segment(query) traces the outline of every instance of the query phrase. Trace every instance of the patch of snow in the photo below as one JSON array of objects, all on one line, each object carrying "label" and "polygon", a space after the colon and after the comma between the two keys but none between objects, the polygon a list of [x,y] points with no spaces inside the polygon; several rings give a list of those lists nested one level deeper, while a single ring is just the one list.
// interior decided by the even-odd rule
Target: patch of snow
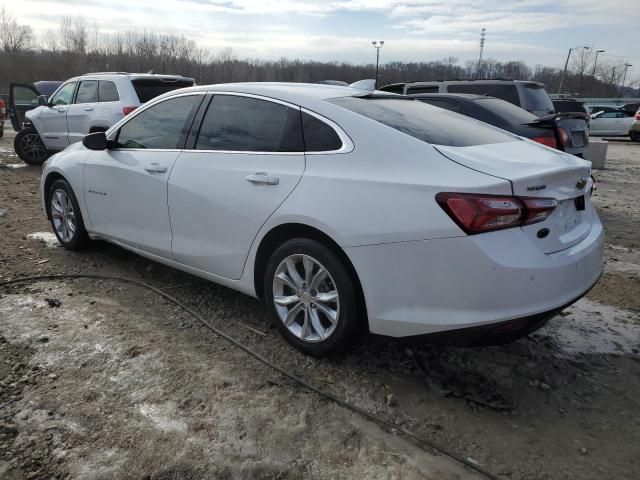
[{"label": "patch of snow", "polygon": [[27,235],[27,238],[33,240],[44,242],[48,247],[53,248],[61,247],[58,240],[54,233],[50,232],[35,232]]},{"label": "patch of snow", "polygon": [[142,404],[138,406],[138,411],[147,418],[159,429],[164,431],[181,432],[186,432],[187,428],[187,424],[184,421],[170,417],[175,416],[171,410],[176,410],[169,405]]},{"label": "patch of snow", "polygon": [[19,168],[23,168],[27,166],[27,164],[25,163],[22,163],[18,164],[5,164],[4,166],[7,168],[15,169]]}]

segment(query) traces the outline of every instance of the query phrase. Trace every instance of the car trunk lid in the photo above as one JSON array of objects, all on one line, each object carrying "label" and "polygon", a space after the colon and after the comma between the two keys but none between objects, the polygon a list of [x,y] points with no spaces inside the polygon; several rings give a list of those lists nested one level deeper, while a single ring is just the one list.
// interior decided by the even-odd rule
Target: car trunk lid
[{"label": "car trunk lid", "polygon": [[577,157],[565,154],[553,149],[536,145],[531,142],[523,141],[465,147],[434,146],[446,157],[469,168],[510,181],[514,195],[520,197],[542,197],[555,199],[558,203],[557,207],[544,221],[522,227],[522,229],[537,247],[545,253],[556,252],[570,247],[587,236],[591,228],[594,213],[590,203],[591,180],[589,163]]}]

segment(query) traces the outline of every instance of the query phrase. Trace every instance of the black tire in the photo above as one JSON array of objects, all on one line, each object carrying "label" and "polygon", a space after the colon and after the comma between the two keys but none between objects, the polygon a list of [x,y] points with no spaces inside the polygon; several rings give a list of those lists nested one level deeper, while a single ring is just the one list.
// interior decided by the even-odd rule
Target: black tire
[{"label": "black tire", "polygon": [[[71,187],[66,180],[58,179],[51,186],[47,195],[47,202],[46,206],[51,225],[55,235],[60,243],[65,249],[74,251],[84,248],[89,242],[89,238],[83,222],[82,215],[75,195]],[[60,216],[55,214],[54,197],[55,195],[59,205],[60,203],[57,195],[59,191],[63,191],[70,202],[72,207],[75,228],[74,232],[67,237],[63,236],[56,225],[56,220],[60,220]],[[65,231],[69,232],[69,228]]]},{"label": "black tire", "polygon": [[[271,256],[266,267],[264,282],[265,301],[272,317],[275,326],[289,343],[305,354],[320,357],[336,354],[346,349],[350,344],[357,329],[359,308],[354,282],[342,261],[333,251],[317,241],[304,238],[290,240],[281,245]],[[280,265],[284,260],[293,255],[306,256],[319,263],[314,268],[324,267],[329,272],[329,278],[321,286],[331,285],[338,293],[339,301],[337,312],[337,320],[331,333],[324,340],[306,341],[293,333],[280,317],[274,299],[274,278]],[[298,327],[303,330],[302,324],[309,310],[313,308],[316,316],[323,311],[312,302],[299,313]],[[324,323],[330,325],[328,317],[324,316]],[[287,295],[294,290],[288,287]],[[305,289],[312,288],[307,284]]]},{"label": "black tire", "polygon": [[631,132],[630,133],[630,137],[633,142],[640,142],[640,132],[637,132],[633,131]]},{"label": "black tire", "polygon": [[38,133],[34,128],[30,127],[21,130],[16,135],[14,141],[14,148],[18,156],[26,163],[30,165],[42,165],[50,155]]},{"label": "black tire", "polygon": [[4,134],[4,129],[3,127],[4,126],[0,127],[0,138],[3,138]]}]

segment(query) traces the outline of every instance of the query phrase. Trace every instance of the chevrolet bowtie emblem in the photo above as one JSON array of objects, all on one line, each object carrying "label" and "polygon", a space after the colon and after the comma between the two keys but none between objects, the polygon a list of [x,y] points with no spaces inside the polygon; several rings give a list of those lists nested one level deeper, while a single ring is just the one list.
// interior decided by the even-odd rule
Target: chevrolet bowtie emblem
[{"label": "chevrolet bowtie emblem", "polygon": [[581,190],[585,187],[587,183],[587,179],[580,179],[576,184],[576,188],[579,190]]}]

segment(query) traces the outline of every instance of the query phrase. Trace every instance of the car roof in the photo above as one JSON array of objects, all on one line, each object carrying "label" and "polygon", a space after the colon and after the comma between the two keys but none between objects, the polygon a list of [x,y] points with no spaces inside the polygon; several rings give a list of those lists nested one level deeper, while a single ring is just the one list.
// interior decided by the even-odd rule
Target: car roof
[{"label": "car roof", "polygon": [[144,73],[113,72],[94,72],[92,73],[87,73],[70,79],[66,81],[78,80],[96,77],[99,78],[120,77],[132,79],[159,79],[182,80],[195,80],[192,78],[180,75],[166,74]]},{"label": "car roof", "polygon": [[408,95],[413,98],[429,98],[440,99],[438,98],[447,99],[463,99],[472,101],[482,99],[494,99],[495,97],[488,96],[484,95],[461,93],[425,93],[413,94],[409,93]]},{"label": "car roof", "polygon": [[[310,99],[323,100],[334,98],[352,96],[367,95],[373,93],[366,91],[350,87],[322,84],[297,83],[275,82],[244,82],[240,83],[234,83],[216,84],[196,86],[169,92],[174,94],[177,92],[184,93],[191,92],[214,91],[239,93],[259,95],[296,103]],[[386,92],[375,92],[381,95],[394,96]],[[169,93],[162,96],[169,96]]]}]

